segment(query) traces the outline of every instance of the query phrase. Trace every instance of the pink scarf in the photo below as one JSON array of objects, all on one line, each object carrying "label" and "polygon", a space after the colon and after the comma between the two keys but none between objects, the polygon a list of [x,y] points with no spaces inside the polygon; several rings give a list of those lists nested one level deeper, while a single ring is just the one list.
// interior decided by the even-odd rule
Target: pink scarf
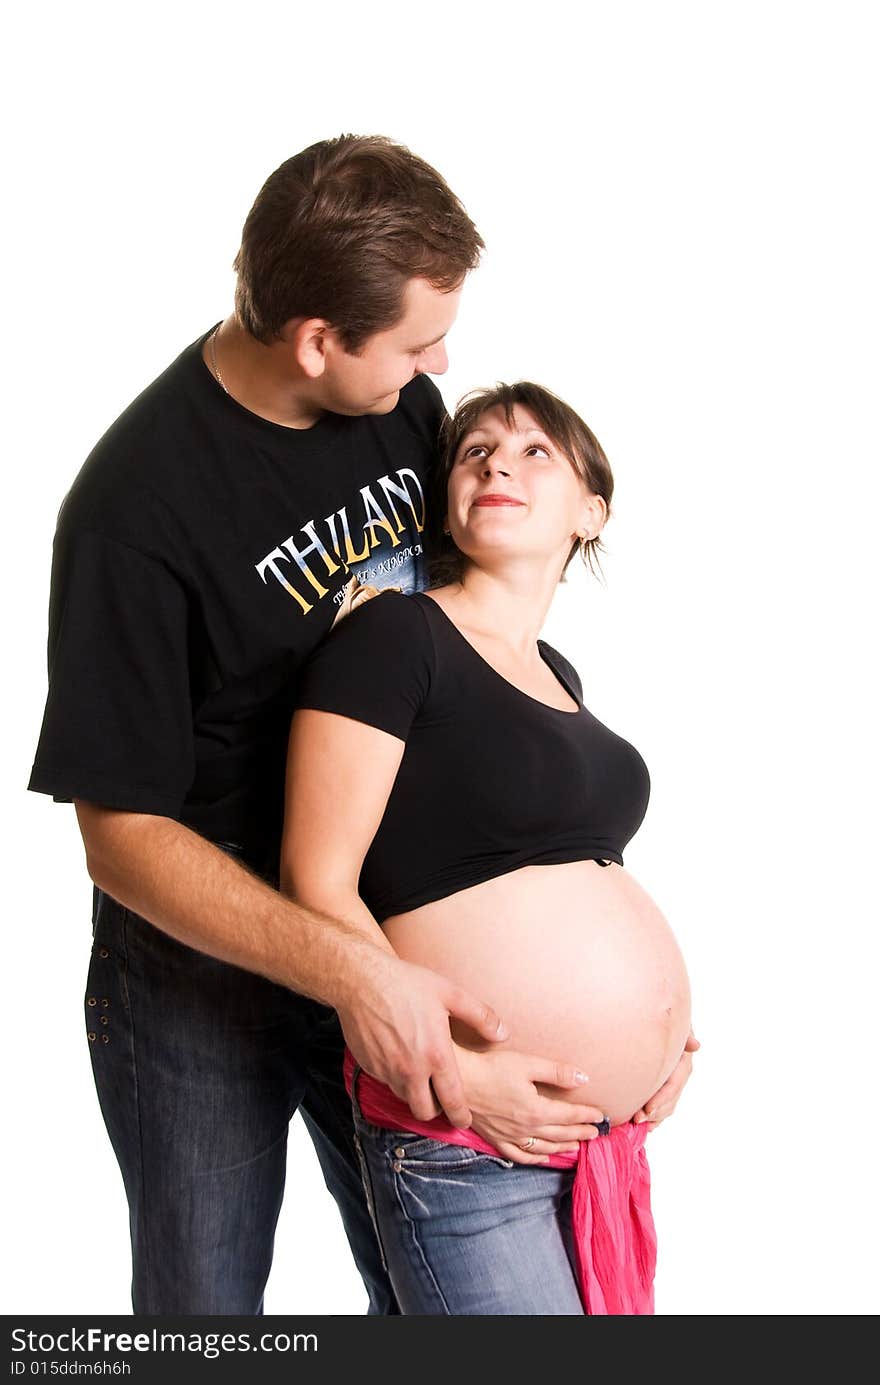
[{"label": "pink scarf", "polygon": [[[580,1293],[586,1315],[652,1315],[654,1311],[653,1284],[656,1260],[656,1236],[650,1205],[650,1175],[644,1147],[648,1125],[628,1123],[613,1127],[608,1135],[580,1143],[578,1152],[550,1156],[550,1167],[576,1167],[572,1199],[572,1217]],[[410,1132],[500,1157],[496,1149],[471,1130],[459,1130],[440,1117],[425,1123],[414,1119],[405,1103],[383,1084],[362,1070],[358,1076],[357,1101],[366,1120],[382,1128]],[[346,1049],[344,1070],[347,1089],[351,1094],[355,1061]]]}]

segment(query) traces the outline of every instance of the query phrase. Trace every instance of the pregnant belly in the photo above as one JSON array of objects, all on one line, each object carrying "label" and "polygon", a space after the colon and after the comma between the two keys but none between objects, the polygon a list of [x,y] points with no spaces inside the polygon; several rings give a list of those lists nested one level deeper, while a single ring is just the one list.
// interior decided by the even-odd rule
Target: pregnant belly
[{"label": "pregnant belly", "polygon": [[[559,865],[527,867],[385,921],[383,928],[399,955],[444,974],[496,1009],[510,1029],[508,1048],[577,1065],[590,1076],[590,1084],[567,1098],[597,1104],[615,1124],[629,1119],[666,1080],[681,1056],[690,1025],[690,991],[683,959],[669,926],[652,900],[623,868],[585,861]],[[474,1037],[459,1030],[455,1037],[468,1044]]]}]

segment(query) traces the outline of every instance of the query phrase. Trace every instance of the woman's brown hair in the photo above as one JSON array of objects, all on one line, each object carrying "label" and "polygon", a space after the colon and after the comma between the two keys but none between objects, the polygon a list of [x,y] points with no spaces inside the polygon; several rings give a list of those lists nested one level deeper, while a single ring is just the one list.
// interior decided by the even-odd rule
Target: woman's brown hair
[{"label": "woman's brown hair", "polygon": [[321,318],[333,325],[346,351],[356,354],[370,336],[394,325],[402,317],[404,292],[408,279],[423,277],[441,292],[454,290],[478,261],[483,242],[467,213],[438,172],[403,146],[383,137],[344,135],[313,145],[282,164],[266,181],[246,220],[234,268],[237,274],[236,311],[241,324],[258,340],[269,345],[292,317]]},{"label": "woman's brown hair", "polygon": [[[441,461],[432,478],[426,530],[426,548],[430,584],[437,586],[460,580],[467,560],[444,530],[448,480],[462,442],[488,411],[501,406],[508,426],[513,424],[515,406],[520,405],[530,413],[547,435],[565,455],[589,491],[603,499],[609,515],[614,484],[611,469],[603,449],[590,428],[571,407],[546,388],[532,382],[521,381],[511,384],[498,383],[494,388],[473,391],[459,401],[454,415],[445,420],[440,437]],[[565,562],[562,577],[579,547],[591,570],[600,569],[598,554],[605,550],[598,535],[584,544],[574,541]]]}]

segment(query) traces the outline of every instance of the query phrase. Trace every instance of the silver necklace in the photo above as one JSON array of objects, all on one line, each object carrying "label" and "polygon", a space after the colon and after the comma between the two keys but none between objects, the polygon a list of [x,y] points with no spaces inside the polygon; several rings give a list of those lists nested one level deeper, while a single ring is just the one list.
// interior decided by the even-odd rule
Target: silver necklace
[{"label": "silver necklace", "polygon": [[229,391],[224,382],[217,363],[215,340],[221,324],[218,324],[218,326],[211,335],[209,342],[211,357],[213,371],[219,384],[227,395],[229,395]]}]

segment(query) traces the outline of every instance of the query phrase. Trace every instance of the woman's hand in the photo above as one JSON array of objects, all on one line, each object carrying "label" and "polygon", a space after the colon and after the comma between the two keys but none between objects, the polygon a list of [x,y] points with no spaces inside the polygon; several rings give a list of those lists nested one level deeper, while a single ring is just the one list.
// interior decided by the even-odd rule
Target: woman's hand
[{"label": "woman's hand", "polygon": [[691,1074],[692,1066],[692,1056],[701,1046],[691,1030],[681,1057],[675,1069],[657,1093],[646,1102],[644,1107],[633,1116],[634,1123],[648,1122],[650,1132],[674,1111],[680,1096]]},{"label": "woman's hand", "polygon": [[576,1151],[580,1142],[598,1136],[596,1125],[605,1118],[597,1107],[570,1103],[542,1093],[540,1087],[567,1090],[583,1089],[589,1079],[571,1065],[525,1055],[508,1049],[477,1052],[456,1046],[455,1051],[467,1101],[472,1114],[471,1127],[506,1158],[518,1164],[545,1164],[550,1154]]},{"label": "woman's hand", "polygon": [[348,1005],[336,1006],[346,1043],[360,1066],[386,1084],[407,1105],[418,1120],[427,1122],[442,1112],[452,1124],[464,1129],[471,1125],[471,1114],[456,1060],[461,1051],[453,1044],[450,1032],[450,1016],[467,1025],[488,1042],[502,1041],[508,1034],[497,1014],[463,989],[429,969],[406,962],[391,952],[374,949],[369,959],[358,966],[356,991]]}]

